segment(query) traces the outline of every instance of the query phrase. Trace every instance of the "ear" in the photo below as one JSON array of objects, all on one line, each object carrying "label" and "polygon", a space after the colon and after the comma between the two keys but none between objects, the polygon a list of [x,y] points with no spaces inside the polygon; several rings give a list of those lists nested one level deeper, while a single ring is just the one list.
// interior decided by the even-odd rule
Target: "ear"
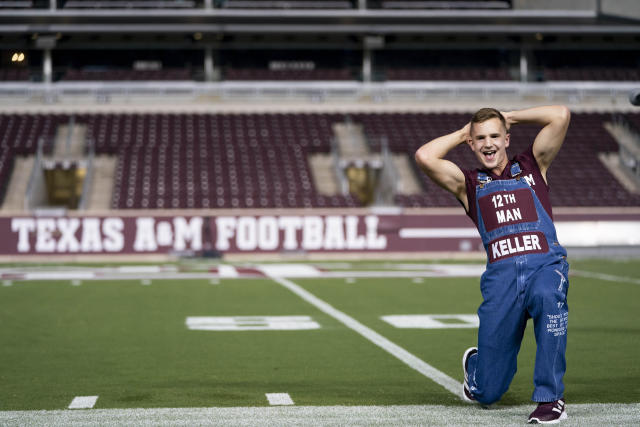
[{"label": "ear", "polygon": [[509,147],[510,143],[510,133],[507,133],[505,137],[505,148],[508,147]]},{"label": "ear", "polygon": [[466,140],[466,142],[469,147],[473,152],[474,149],[473,144],[473,140],[471,136],[469,134]]}]

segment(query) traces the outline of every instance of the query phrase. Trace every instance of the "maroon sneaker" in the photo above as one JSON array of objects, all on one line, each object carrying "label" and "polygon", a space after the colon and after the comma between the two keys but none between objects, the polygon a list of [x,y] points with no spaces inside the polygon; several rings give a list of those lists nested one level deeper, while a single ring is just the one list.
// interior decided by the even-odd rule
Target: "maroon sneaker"
[{"label": "maroon sneaker", "polygon": [[539,403],[536,409],[530,414],[528,422],[530,424],[551,424],[558,423],[562,420],[567,419],[566,406],[563,398],[552,402]]},{"label": "maroon sneaker", "polygon": [[468,382],[468,378],[467,367],[469,358],[474,354],[476,354],[478,351],[476,347],[469,347],[463,355],[462,362],[464,376],[463,389],[462,397],[465,401],[474,403],[476,400],[472,395],[469,388]]}]

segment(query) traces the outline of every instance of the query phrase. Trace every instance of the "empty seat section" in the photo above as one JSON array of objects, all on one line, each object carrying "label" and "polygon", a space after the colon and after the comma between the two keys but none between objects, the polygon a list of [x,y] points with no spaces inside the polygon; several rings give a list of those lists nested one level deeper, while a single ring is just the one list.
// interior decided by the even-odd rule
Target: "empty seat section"
[{"label": "empty seat section", "polygon": [[54,137],[58,124],[68,122],[68,116],[62,115],[32,114],[0,114],[0,204],[4,199],[5,192],[13,169],[15,155],[26,156],[36,154],[40,140],[42,140],[43,153],[51,153]]},{"label": "empty seat section", "polygon": [[512,79],[507,68],[484,68],[462,67],[455,68],[447,67],[438,67],[436,68],[388,68],[385,72],[387,80],[402,81],[413,81],[417,80],[432,81],[508,81]]},{"label": "empty seat section", "polygon": [[0,69],[0,81],[28,81],[30,78],[29,70],[25,68],[7,68],[5,69]]},{"label": "empty seat section", "polygon": [[543,71],[544,79],[550,81],[640,81],[640,70],[635,67],[613,67],[574,67],[552,68],[545,68]]},{"label": "empty seat section", "polygon": [[[359,206],[353,196],[325,196],[318,194],[314,187],[307,158],[310,152],[329,152],[332,133],[331,124],[346,120],[343,114],[260,114],[88,115],[81,118],[88,123],[98,151],[119,154],[114,208],[258,208],[337,207]],[[629,194],[610,174],[598,159],[597,153],[617,151],[617,144],[603,127],[607,114],[573,114],[571,127],[565,143],[548,175],[553,206],[640,206],[640,197]],[[421,113],[349,114],[352,121],[363,125],[367,137],[374,142],[385,137],[391,151],[412,156],[422,143],[461,127],[469,118],[469,114]],[[396,195],[395,204],[408,207],[438,207],[459,205],[453,196],[437,186],[417,170],[424,190],[420,195]],[[511,155],[526,149],[536,136],[538,128],[530,126],[516,126],[512,133]],[[476,168],[476,158],[467,146],[458,146],[447,158],[466,168]]]},{"label": "empty seat section", "polygon": [[9,148],[14,154],[21,155],[35,154],[38,147],[39,140],[42,139],[44,152],[49,154],[53,145],[53,140],[58,124],[68,122],[68,116],[62,115],[34,114],[0,114],[0,147]]},{"label": "empty seat section", "polygon": [[[118,159],[111,207],[122,209],[257,208],[354,207],[360,204],[354,196],[320,195],[314,185],[308,159],[310,153],[331,151],[332,124],[348,119],[341,113],[204,114],[120,114],[76,114],[75,121],[87,125],[87,136],[93,141],[96,153],[116,155]],[[640,196],[630,194],[611,175],[598,158],[598,153],[619,151],[617,144],[602,126],[611,115],[599,113],[574,113],[566,141],[548,173],[551,201],[554,206],[640,206]],[[469,119],[469,113],[349,113],[349,120],[362,125],[366,136],[372,142],[387,141],[390,151],[411,156],[423,143],[462,127]],[[35,155],[41,137],[45,153],[50,152],[57,127],[70,121],[66,114],[0,114],[0,179],[5,183],[9,178],[15,155]],[[431,207],[460,206],[454,197],[437,186],[415,168],[424,191],[416,195],[396,195],[395,204],[407,207]],[[512,132],[510,155],[525,150],[539,132],[536,126],[515,126]],[[466,145],[460,145],[446,157],[465,168],[476,168],[476,158]],[[640,128],[640,114],[627,114],[628,118]]]},{"label": "empty seat section", "polygon": [[87,69],[69,69],[62,78],[62,80],[73,81],[175,81],[192,80],[191,71],[185,68],[166,68],[168,69],[150,70],[118,69]]},{"label": "empty seat section", "polygon": [[287,81],[291,80],[308,81],[336,81],[353,80],[354,78],[349,69],[321,69],[323,68],[308,70],[277,70],[250,68],[227,68],[225,71],[225,79],[231,81],[257,81],[261,80],[272,81]]},{"label": "empty seat section", "polygon": [[167,115],[149,114],[102,114],[78,116],[78,120],[86,122],[98,152],[118,154],[113,208],[153,209],[158,208],[260,208],[329,207],[357,206],[356,199],[350,196],[322,196],[317,193],[313,184],[307,158],[308,153],[314,151],[330,151],[331,124],[340,119],[340,115],[306,114],[172,114]]}]

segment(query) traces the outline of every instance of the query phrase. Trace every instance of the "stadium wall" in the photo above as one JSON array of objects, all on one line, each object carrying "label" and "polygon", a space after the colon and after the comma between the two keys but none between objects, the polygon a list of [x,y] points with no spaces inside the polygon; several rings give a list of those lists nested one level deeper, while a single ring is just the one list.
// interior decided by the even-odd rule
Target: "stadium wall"
[{"label": "stadium wall", "polygon": [[581,10],[596,11],[598,0],[513,0],[513,10]]},{"label": "stadium wall", "polygon": [[592,12],[596,14],[610,15],[629,19],[640,18],[640,3],[636,0],[513,0],[512,4],[514,10],[533,10],[552,11],[554,10]]},{"label": "stadium wall", "polygon": [[636,19],[640,18],[640,3],[636,0],[601,0],[600,8],[602,13],[621,17],[629,19]]},{"label": "stadium wall", "polygon": [[[0,217],[0,232],[5,238],[0,241],[0,261],[57,259],[78,260],[95,258],[166,259],[184,256],[240,258],[247,257],[284,258],[389,257],[481,257],[483,253],[482,243],[473,224],[460,209],[428,209],[383,210],[367,209],[182,211],[112,211],[97,215],[71,214],[63,216],[47,216],[17,215]],[[560,242],[568,247],[640,246],[640,208],[599,209],[595,208],[556,209],[555,218]],[[502,250],[515,254],[527,247],[510,246]]]}]

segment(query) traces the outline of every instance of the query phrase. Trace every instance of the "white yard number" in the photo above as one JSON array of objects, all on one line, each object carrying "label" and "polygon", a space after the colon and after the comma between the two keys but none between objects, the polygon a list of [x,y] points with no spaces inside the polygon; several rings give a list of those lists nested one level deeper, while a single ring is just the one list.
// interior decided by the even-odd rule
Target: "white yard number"
[{"label": "white yard number", "polygon": [[220,331],[240,331],[263,330],[300,330],[319,329],[320,325],[309,316],[236,316],[232,317],[187,317],[186,322],[187,328],[191,330]]},{"label": "white yard number", "polygon": [[431,315],[394,315],[382,316],[381,319],[397,328],[433,329],[452,328],[477,328],[479,325],[479,317],[475,314],[433,314]]}]

